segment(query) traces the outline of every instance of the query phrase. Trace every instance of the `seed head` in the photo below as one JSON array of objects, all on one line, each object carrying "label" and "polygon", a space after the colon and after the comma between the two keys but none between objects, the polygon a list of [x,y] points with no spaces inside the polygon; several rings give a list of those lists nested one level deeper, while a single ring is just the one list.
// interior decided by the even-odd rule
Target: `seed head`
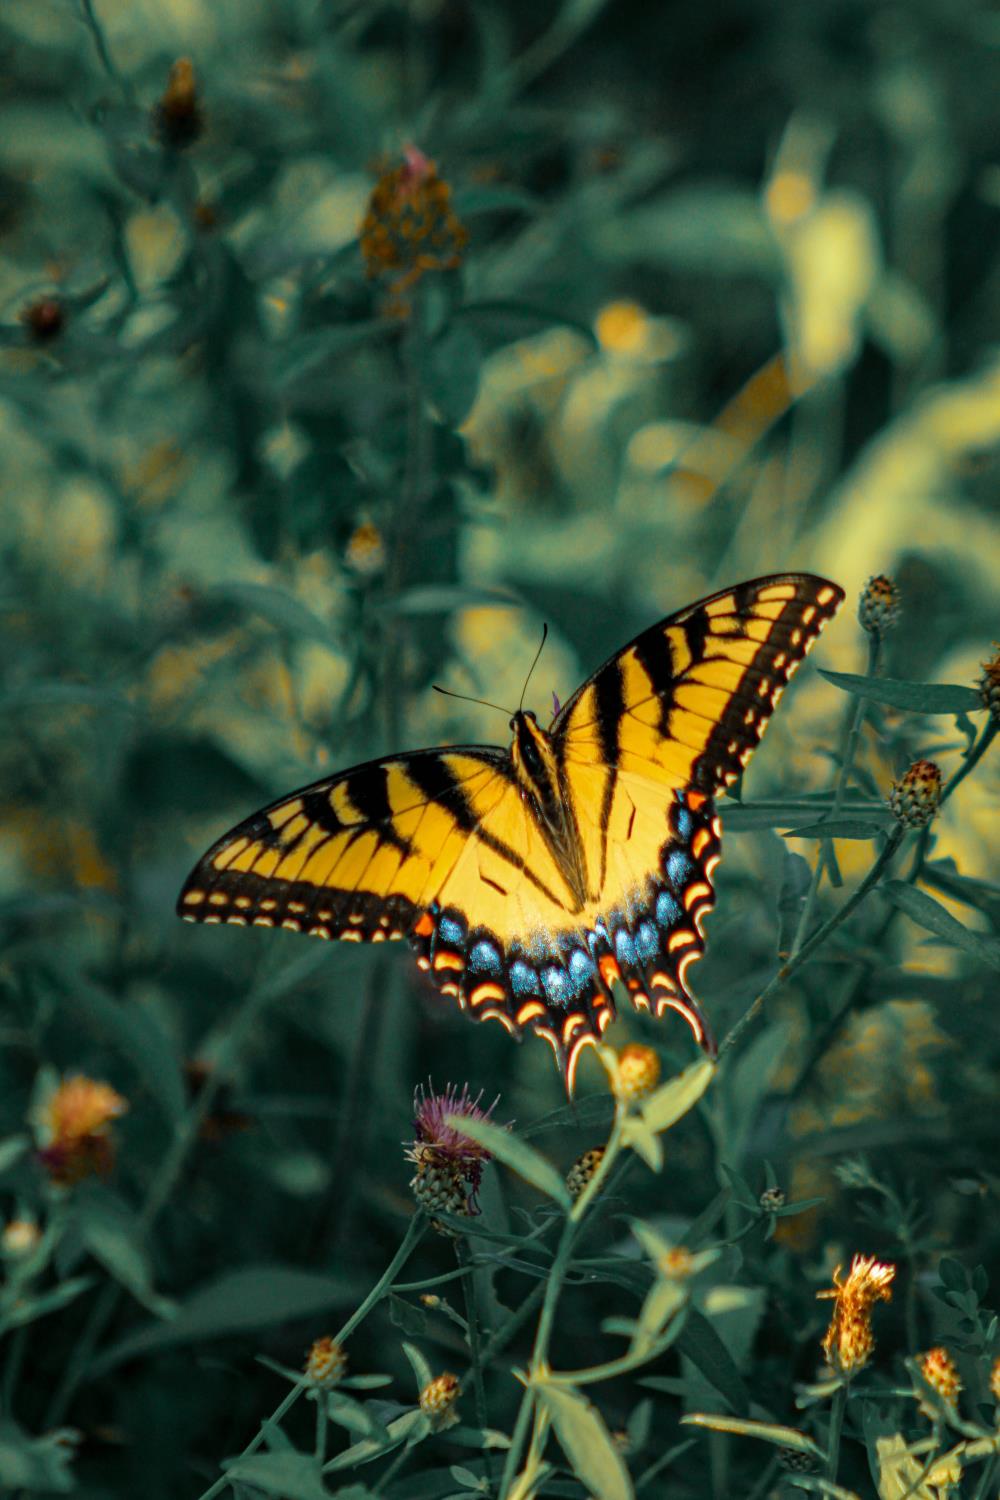
[{"label": "seed head", "polygon": [[869,579],[859,598],[858,615],[859,623],[868,633],[881,635],[894,627],[898,620],[900,609],[900,598],[898,588],[892,580],[884,575],[878,575]]},{"label": "seed head", "polygon": [[786,1196],[783,1190],[777,1187],[769,1187],[762,1192],[759,1200],[760,1206],[766,1213],[772,1213],[784,1206],[786,1200]]},{"label": "seed head", "polygon": [[779,1462],[784,1470],[795,1473],[811,1473],[817,1466],[817,1461],[811,1453],[791,1448],[783,1448],[779,1450]]},{"label": "seed head", "polygon": [[579,1156],[570,1169],[566,1178],[566,1186],[572,1198],[577,1198],[590,1182],[597,1170],[605,1154],[605,1147],[596,1147],[586,1151]]},{"label": "seed head", "polygon": [[942,787],[941,771],[935,762],[920,759],[912,764],[901,779],[891,786],[887,804],[896,820],[906,828],[922,828],[931,821],[940,803]]},{"label": "seed head", "polygon": [[[921,1357],[920,1370],[924,1379],[949,1406],[954,1407],[962,1387],[961,1381],[956,1365],[947,1350],[941,1346],[935,1346]],[[933,1419],[937,1415],[928,1403],[921,1401],[920,1408],[923,1413]]]},{"label": "seed head", "polygon": [[52,1180],[62,1185],[70,1185],[95,1172],[106,1176],[114,1163],[114,1146],[110,1133],[111,1122],[127,1110],[127,1101],[109,1085],[81,1075],[71,1075],[57,1085],[38,1110],[39,1158]]},{"label": "seed head", "polygon": [[330,1336],[323,1336],[314,1341],[308,1352],[305,1368],[305,1372],[314,1385],[325,1387],[334,1386],[344,1375],[347,1365],[347,1356],[342,1346]]},{"label": "seed head", "polygon": [[171,67],[166,87],[154,111],[154,127],[164,145],[180,150],[190,146],[202,133],[203,117],[198,97],[197,83],[192,61],[188,58],[180,58]]},{"label": "seed head", "polygon": [[618,1079],[618,1091],[620,1099],[626,1103],[634,1103],[647,1096],[657,1084],[660,1076],[660,1062],[655,1050],[643,1044],[633,1043],[623,1048],[618,1055],[619,1074]]},{"label": "seed head", "polygon": [[452,1425],[458,1420],[454,1407],[459,1393],[459,1380],[455,1375],[446,1372],[431,1380],[420,1392],[419,1401],[420,1410],[430,1419],[436,1429]]},{"label": "seed head", "polygon": [[995,650],[992,658],[982,663],[983,670],[978,685],[981,700],[995,722],[1000,725],[1000,644],[994,643]]},{"label": "seed head", "polygon": [[834,1271],[834,1288],[816,1294],[820,1298],[832,1298],[835,1302],[831,1321],[822,1345],[827,1362],[836,1374],[847,1381],[867,1363],[874,1349],[874,1340],[871,1327],[871,1316],[875,1301],[891,1301],[891,1283],[895,1275],[894,1265],[880,1263],[872,1257],[855,1254],[847,1281],[840,1281],[840,1268]]},{"label": "seed head", "polygon": [[438,175],[435,163],[413,145],[405,147],[403,164],[382,173],[374,187],[360,233],[361,249],[369,279],[387,278],[389,294],[388,312],[396,316],[407,317],[410,309],[405,296],[427,272],[455,269],[460,265],[469,234],[451,208],[451,187]]}]

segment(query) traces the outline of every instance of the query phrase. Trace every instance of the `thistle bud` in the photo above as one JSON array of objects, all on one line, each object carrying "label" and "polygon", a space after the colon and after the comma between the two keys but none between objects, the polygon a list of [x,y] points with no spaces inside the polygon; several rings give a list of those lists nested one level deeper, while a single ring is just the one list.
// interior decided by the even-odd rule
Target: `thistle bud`
[{"label": "thistle bud", "polygon": [[940,771],[936,763],[926,760],[918,760],[913,763],[901,779],[891,786],[887,804],[896,820],[906,828],[922,828],[931,821],[941,801],[942,780]]},{"label": "thistle bud", "polygon": [[786,1199],[785,1193],[779,1187],[769,1187],[762,1192],[759,1199],[760,1207],[767,1213],[772,1213],[784,1206]]},{"label": "thistle bud", "polygon": [[893,581],[885,575],[877,575],[869,579],[859,598],[858,613],[859,622],[866,632],[881,635],[893,628],[898,620],[900,609],[899,591]]},{"label": "thistle bud", "polygon": [[588,1185],[594,1176],[605,1154],[605,1147],[598,1147],[587,1150],[577,1158],[566,1177],[566,1186],[572,1198],[577,1198]]},{"label": "thistle bud", "polygon": [[456,1215],[465,1215],[469,1213],[469,1190],[461,1169],[453,1163],[434,1159],[429,1152],[423,1161],[418,1162],[417,1171],[410,1184],[414,1198],[418,1205],[430,1214],[445,1212]]},{"label": "thistle bud", "polygon": [[201,135],[203,127],[203,118],[198,96],[195,71],[189,58],[181,58],[174,63],[170,70],[167,85],[154,111],[154,122],[157,133],[164,144],[178,150],[188,147]]},{"label": "thistle bud", "polygon": [[811,1453],[791,1448],[781,1448],[778,1457],[782,1468],[789,1472],[796,1473],[811,1473],[817,1468],[817,1460]]},{"label": "thistle bud", "polygon": [[[928,1384],[948,1406],[954,1407],[962,1387],[961,1380],[956,1366],[946,1348],[938,1346],[926,1352],[921,1358],[920,1371],[923,1378]],[[920,1402],[920,1410],[933,1419],[937,1415],[928,1403]]]},{"label": "thistle bud", "polygon": [[643,1044],[633,1043],[622,1049],[618,1056],[618,1095],[624,1103],[634,1103],[645,1097],[655,1088],[660,1076],[660,1062],[655,1050]]},{"label": "thistle bud", "polygon": [[432,1380],[420,1391],[419,1404],[421,1412],[429,1418],[435,1427],[451,1426],[457,1419],[457,1413],[453,1410],[459,1394],[459,1380],[455,1375],[445,1372]]},{"label": "thistle bud", "polygon": [[342,1378],[347,1366],[347,1356],[341,1345],[328,1335],[315,1340],[308,1353],[305,1369],[305,1373],[316,1386],[330,1387],[334,1385]]},{"label": "thistle bud", "polygon": [[983,671],[978,683],[980,698],[994,722],[1000,725],[1000,646],[998,646],[992,658],[982,663]]}]

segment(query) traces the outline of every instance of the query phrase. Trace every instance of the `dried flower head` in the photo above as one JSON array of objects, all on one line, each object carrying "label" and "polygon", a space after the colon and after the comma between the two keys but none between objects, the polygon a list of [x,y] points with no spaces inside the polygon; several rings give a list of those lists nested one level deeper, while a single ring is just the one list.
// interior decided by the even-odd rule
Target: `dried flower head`
[{"label": "dried flower head", "polygon": [[566,1177],[566,1186],[572,1198],[577,1198],[593,1178],[605,1154],[605,1147],[596,1147],[583,1152],[572,1165]]},{"label": "dried flower head", "polygon": [[991,1394],[996,1402],[1000,1403],[1000,1357],[996,1357],[991,1368],[989,1385]]},{"label": "dried flower head", "polygon": [[166,87],[154,111],[154,126],[163,144],[178,150],[186,148],[200,136],[203,128],[203,117],[198,96],[197,83],[193,64],[189,58],[180,58],[171,67]]},{"label": "dried flower head", "polygon": [[347,1356],[342,1346],[330,1336],[323,1336],[314,1341],[308,1352],[305,1368],[305,1373],[315,1385],[325,1387],[333,1386],[343,1377],[347,1366]]},{"label": "dried flower head", "polygon": [[811,1473],[819,1466],[814,1455],[808,1452],[791,1448],[781,1448],[778,1455],[779,1461],[784,1470],[795,1473]]},{"label": "dried flower head", "polygon": [[430,1081],[426,1090],[419,1085],[414,1097],[414,1139],[405,1156],[416,1165],[417,1171],[410,1185],[417,1203],[430,1212],[439,1211],[470,1215],[478,1212],[475,1196],[481,1181],[483,1165],[491,1159],[489,1152],[446,1122],[451,1115],[474,1120],[488,1120],[498,1102],[498,1098],[485,1110],[480,1107],[482,1091],[473,1100],[465,1084],[460,1094],[455,1086],[449,1084],[443,1094],[436,1094]]},{"label": "dried flower head", "polygon": [[833,1274],[834,1288],[817,1293],[818,1298],[833,1298],[835,1302],[832,1318],[822,1346],[828,1364],[833,1371],[844,1379],[849,1379],[867,1363],[874,1349],[874,1340],[871,1327],[871,1313],[877,1300],[891,1301],[891,1283],[895,1275],[895,1266],[878,1262],[874,1257],[855,1254],[847,1281],[841,1282],[839,1266]]},{"label": "dried flower head", "polygon": [[633,1043],[623,1048],[618,1055],[618,1078],[617,1091],[622,1102],[632,1103],[642,1099],[652,1091],[660,1078],[660,1062],[655,1050],[643,1044]]},{"label": "dried flower head", "polygon": [[[920,1371],[923,1378],[948,1406],[954,1407],[962,1387],[961,1380],[956,1366],[947,1349],[941,1346],[936,1346],[921,1356]],[[933,1419],[937,1414],[927,1401],[920,1401],[920,1409],[924,1414]]]},{"label": "dried flower head", "polygon": [[36,1247],[42,1236],[42,1232],[38,1224],[32,1220],[20,1218],[9,1221],[0,1233],[0,1253],[13,1259],[25,1256]]},{"label": "dried flower head", "polygon": [[53,297],[44,297],[30,304],[22,310],[19,316],[34,341],[39,344],[48,342],[54,339],[64,330],[66,322],[66,309],[61,301]]},{"label": "dried flower head", "polygon": [[995,722],[1000,724],[1000,644],[994,642],[994,655],[988,660],[982,663],[982,674],[979,680],[978,688],[982,702]]},{"label": "dried flower head", "polygon": [[898,588],[892,580],[884,575],[878,575],[869,579],[859,598],[858,615],[859,622],[866,631],[872,634],[883,634],[894,627],[898,620],[900,609],[900,598]]},{"label": "dried flower head", "polygon": [[436,165],[413,145],[405,147],[403,164],[382,173],[373,189],[360,233],[361,249],[369,278],[387,277],[390,296],[387,310],[398,316],[407,316],[410,308],[405,296],[426,273],[458,268],[469,236],[451,207],[451,186],[438,176]]},{"label": "dried flower head", "polygon": [[894,817],[906,828],[921,828],[931,821],[941,801],[942,780],[940,771],[936,763],[928,760],[918,760],[912,764],[901,779],[892,785],[888,799],[888,805]]},{"label": "dried flower head", "polygon": [[114,1146],[110,1134],[111,1122],[127,1110],[127,1101],[109,1085],[80,1075],[72,1075],[59,1083],[42,1103],[38,1113],[38,1125],[41,1142],[39,1157],[52,1180],[63,1185],[72,1184],[93,1173],[108,1174],[114,1162]]},{"label": "dried flower head", "polygon": [[349,539],[345,551],[345,562],[354,572],[363,577],[374,577],[384,570],[386,562],[386,549],[382,534],[372,522],[366,521],[358,525]]},{"label": "dried flower head", "polygon": [[460,1384],[458,1378],[453,1374],[446,1372],[431,1380],[420,1392],[419,1401],[420,1410],[430,1419],[436,1428],[450,1426],[458,1420],[454,1407],[458,1397]]}]

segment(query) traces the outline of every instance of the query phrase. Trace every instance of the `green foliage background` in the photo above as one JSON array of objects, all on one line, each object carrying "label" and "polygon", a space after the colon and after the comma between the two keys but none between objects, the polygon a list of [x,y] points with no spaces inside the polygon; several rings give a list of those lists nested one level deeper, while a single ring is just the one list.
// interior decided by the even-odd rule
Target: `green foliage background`
[{"label": "green foliage background", "polygon": [[[178,1496],[208,1489],[289,1387],[258,1355],[296,1370],[311,1339],[340,1325],[392,1260],[414,1214],[403,1151],[417,1082],[470,1081],[561,1170],[605,1135],[612,1112],[600,1064],[586,1054],[574,1114],[544,1047],[475,1028],[423,990],[403,953],[309,946],[283,934],[182,928],[172,912],[183,875],[210,841],[261,802],[345,764],[408,745],[503,737],[496,714],[432,694],[431,684],[514,703],[546,620],[553,631],[529,692],[540,713],[642,625],[714,588],[765,572],[807,566],[843,584],[850,599],[790,694],[725,821],[727,851],[697,987],[722,1034],[771,978],[802,917],[819,843],[781,837],[827,807],[855,703],[815,669],[866,670],[852,601],[871,573],[891,573],[904,601],[878,670],[909,682],[973,683],[997,633],[1000,435],[998,19],[976,0],[731,0],[712,6],[270,0],[8,0],[0,10],[0,448],[2,1081],[0,1211],[47,1230],[27,1262],[7,1246],[0,1354],[0,1485],[7,1493]],[[576,1269],[559,1317],[556,1364],[600,1364],[618,1347],[601,1320],[633,1316],[650,1278],[626,1222],[638,1214],[666,1240],[726,1245],[691,1293],[714,1344],[666,1350],[645,1369],[589,1390],[641,1493],[674,1496],[790,1494],[772,1447],[679,1427],[684,1411],[739,1412],[808,1428],[827,1452],[828,1406],[796,1411],[793,1384],[816,1378],[831,1269],[861,1249],[900,1265],[865,1397],[850,1401],[838,1481],[862,1494],[902,1495],[869,1464],[879,1431],[926,1434],[900,1360],[943,1341],[960,1360],[968,1421],[996,1423],[986,1382],[997,1339],[986,1308],[997,1273],[997,754],[984,758],[891,873],[939,906],[905,908],[880,889],[741,1037],[702,1104],[669,1135],[661,1174],[640,1167],[603,1209],[601,1255]],[[828,917],[868,870],[889,825],[880,800],[914,757],[932,755],[950,778],[985,718],[960,690],[937,716],[870,701],[844,803],[867,835],[838,841],[806,918]],[[380,1303],[349,1342],[351,1371],[387,1374],[381,1419],[416,1399],[406,1339],[438,1370],[470,1365],[462,1318],[495,1332],[549,1268],[501,1269],[478,1231],[456,1244],[481,1260],[470,1305],[446,1282],[454,1317],[403,1291]],[[460,272],[425,276],[401,319],[366,275],[356,236],[375,177],[413,143],[435,160],[471,237]],[[468,1391],[460,1429],[428,1438],[385,1483],[386,1461],[319,1480],[317,1464],[231,1481],[236,1494],[437,1496],[499,1492]],[[127,1100],[112,1177],[55,1189],[37,1161],[31,1119],[60,1073],[108,1080]],[[488,1172],[478,1230],[523,1237],[558,1211],[498,1166]],[[183,55],[195,63],[204,130],[188,149],[173,149],[153,127],[170,66]],[[484,1370],[489,1427],[510,1434],[531,1325]],[[691,1059],[682,1028],[623,1015],[608,1040],[653,1042],[669,1077]],[[263,1450],[313,1452],[315,1408],[300,1402]],[[411,1281],[455,1271],[456,1245],[430,1233],[408,1263]],[[587,1494],[555,1446],[538,1494]],[[776,1221],[755,1206],[769,1180],[812,1207]],[[63,326],[43,339],[24,315],[48,300]],[[994,1459],[984,1458],[960,1492],[986,1496]],[[359,1435],[337,1426],[331,1456]]]}]

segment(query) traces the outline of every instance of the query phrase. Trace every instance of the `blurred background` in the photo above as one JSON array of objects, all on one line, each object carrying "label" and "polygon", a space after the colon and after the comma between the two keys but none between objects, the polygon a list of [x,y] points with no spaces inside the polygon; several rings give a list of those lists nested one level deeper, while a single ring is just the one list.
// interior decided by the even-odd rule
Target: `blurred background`
[{"label": "blurred background", "polygon": [[[5,0],[0,19],[0,599],[3,615],[0,871],[3,1160],[0,1209],[7,1222],[59,1225],[18,1305],[82,1277],[64,1301],[8,1320],[5,1393],[41,1491],[77,1483],[83,1495],[197,1493],[281,1396],[280,1381],[252,1361],[260,1349],[290,1366],[358,1300],[392,1254],[411,1211],[404,1158],[414,1085],[430,1076],[503,1095],[498,1117],[527,1124],[565,1101],[547,1049],[472,1026],[423,989],[404,951],[319,951],[286,934],[181,927],[173,903],[190,864],[228,826],[278,794],[376,753],[449,741],[505,740],[498,714],[432,693],[432,683],[514,705],[546,621],[552,633],[528,693],[541,718],[630,634],[709,591],[760,573],[806,567],[840,582],[849,598],[814,659],[845,672],[865,667],[853,601],[870,574],[889,573],[904,602],[884,663],[890,677],[971,683],[998,632],[1000,432],[1000,15],[978,0],[724,0],[710,6],[451,0]],[[839,1153],[862,1151],[922,1184],[921,1233],[995,1257],[996,1179],[984,1132],[998,1042],[990,970],[900,923],[876,958],[860,1011],[797,1090],[797,1063],[825,1013],[834,960],[783,997],[731,1100],[725,1158],[757,1187],[765,1156],[798,1198],[825,1193],[825,1206],[783,1223],[767,1273],[790,1287],[852,1246],[855,1205],[831,1171]],[[697,988],[721,1033],[768,975],[812,845],[733,818]],[[742,791],[749,802],[829,788],[847,700],[809,664],[784,702]],[[112,1175],[69,1190],[47,1178],[33,1153],[51,1089],[74,1072],[109,1082],[125,1101]],[[938,827],[934,858],[982,885],[933,893],[973,928],[997,920],[996,755],[961,787]],[[859,785],[873,798],[920,753],[954,771],[966,738],[952,719],[873,710],[861,745]],[[705,1137],[691,1124],[668,1177],[647,1184],[649,1214],[690,1216],[704,1207]],[[742,1310],[743,1358],[758,1335],[763,1381],[794,1358],[760,1298]],[[364,1328],[351,1360],[406,1380],[399,1329],[382,1315]],[[565,1167],[593,1135],[566,1114],[544,1143]],[[397,1317],[456,1359],[455,1329],[409,1305]],[[680,1066],[687,1038],[624,1018],[611,1039],[643,1035]],[[38,1444],[61,1421],[82,1433],[76,1464]],[[871,862],[869,843],[838,846],[847,883]],[[599,1067],[584,1054],[582,1094],[600,1090]],[[414,1276],[448,1268],[446,1241]],[[122,1292],[93,1313],[106,1277]]]}]

